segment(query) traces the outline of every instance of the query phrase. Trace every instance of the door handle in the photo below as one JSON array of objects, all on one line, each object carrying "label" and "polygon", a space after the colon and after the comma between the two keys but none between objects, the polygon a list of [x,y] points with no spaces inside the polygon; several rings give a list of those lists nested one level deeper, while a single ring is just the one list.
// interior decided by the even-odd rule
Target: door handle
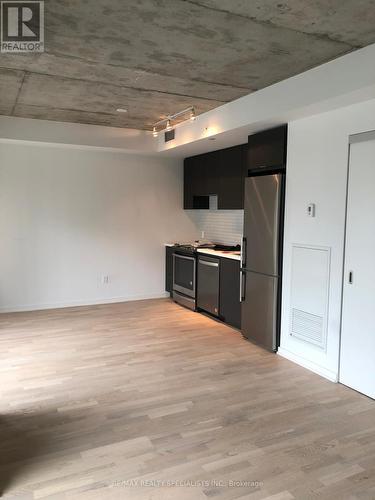
[{"label": "door handle", "polygon": [[218,262],[214,262],[202,260],[199,260],[199,263],[207,266],[215,267],[219,267],[219,263]]},{"label": "door handle", "polygon": [[240,271],[240,302],[244,302],[246,298],[246,273],[242,271]]},{"label": "door handle", "polygon": [[349,271],[348,282],[349,284],[353,284],[353,271]]},{"label": "door handle", "polygon": [[173,257],[174,259],[178,258],[188,260],[195,261],[195,258],[193,257],[187,256],[180,254],[173,253]]},{"label": "door handle", "polygon": [[247,245],[247,238],[245,237],[242,238],[241,256],[241,267],[246,267],[246,263]]}]

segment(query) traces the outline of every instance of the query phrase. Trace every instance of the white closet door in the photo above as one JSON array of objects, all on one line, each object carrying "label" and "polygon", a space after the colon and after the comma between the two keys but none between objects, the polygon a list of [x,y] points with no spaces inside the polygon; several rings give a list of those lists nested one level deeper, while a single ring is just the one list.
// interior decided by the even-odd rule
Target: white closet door
[{"label": "white closet door", "polygon": [[375,399],[375,139],[351,144],[350,149],[346,245],[345,258],[343,304],[340,367],[340,382],[370,397]]}]

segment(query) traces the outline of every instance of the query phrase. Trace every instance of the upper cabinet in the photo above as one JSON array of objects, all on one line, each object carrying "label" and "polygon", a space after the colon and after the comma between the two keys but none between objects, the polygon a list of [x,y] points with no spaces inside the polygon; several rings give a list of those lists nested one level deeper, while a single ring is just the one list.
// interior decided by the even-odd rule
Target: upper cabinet
[{"label": "upper cabinet", "polygon": [[287,138],[287,124],[268,130],[248,136],[248,144],[228,148],[187,158],[184,162],[184,209],[209,209],[209,195],[218,195],[218,209],[244,209],[244,179],[248,174],[249,170],[285,168],[286,162]]},{"label": "upper cabinet", "polygon": [[218,209],[243,209],[243,193],[247,144],[246,144],[191,157],[184,160],[184,209],[190,209],[209,208],[209,195],[217,195],[218,199]]},{"label": "upper cabinet", "polygon": [[220,155],[220,160],[218,164],[218,209],[244,209],[244,185],[245,165],[247,145],[240,145],[242,146],[232,147],[219,151]]},{"label": "upper cabinet", "polygon": [[287,139],[287,125],[281,126],[254,134],[248,137],[247,163],[247,170],[252,170],[266,168],[270,169],[275,168],[285,167],[286,163]]}]

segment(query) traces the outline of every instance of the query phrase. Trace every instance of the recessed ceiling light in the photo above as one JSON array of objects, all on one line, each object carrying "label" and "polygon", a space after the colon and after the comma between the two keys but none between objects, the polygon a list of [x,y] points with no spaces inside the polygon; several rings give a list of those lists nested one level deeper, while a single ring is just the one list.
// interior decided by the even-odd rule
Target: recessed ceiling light
[{"label": "recessed ceiling light", "polygon": [[128,111],[127,109],[123,108],[117,108],[116,111],[120,113],[127,113]]}]

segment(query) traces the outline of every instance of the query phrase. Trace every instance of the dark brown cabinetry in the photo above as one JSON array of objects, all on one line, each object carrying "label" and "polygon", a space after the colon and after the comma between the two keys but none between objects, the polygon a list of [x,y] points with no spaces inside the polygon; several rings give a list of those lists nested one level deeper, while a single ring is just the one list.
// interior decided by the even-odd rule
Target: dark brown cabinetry
[{"label": "dark brown cabinetry", "polygon": [[187,158],[184,162],[184,209],[209,209],[209,195],[218,195],[218,209],[244,209],[244,178],[248,176],[248,170],[264,169],[279,169],[286,166],[287,134],[287,125],[278,127],[257,133],[249,136],[247,144],[232,147]]},{"label": "dark brown cabinetry", "polygon": [[245,145],[225,149],[220,151],[220,160],[217,165],[218,179],[218,209],[243,209],[244,205],[244,173],[245,175],[244,163],[246,158],[247,146]]},{"label": "dark brown cabinetry", "polygon": [[241,314],[240,291],[240,262],[236,260],[225,258],[221,258],[220,269],[220,304],[219,306],[220,316],[223,321],[236,328],[240,329],[241,325]]},{"label": "dark brown cabinetry", "polygon": [[247,144],[246,144],[191,157],[184,160],[184,209],[190,209],[209,208],[209,195],[218,195],[218,209],[243,209],[243,198],[244,176],[246,172],[245,166],[247,155]]},{"label": "dark brown cabinetry", "polygon": [[175,248],[166,246],[166,252],[165,259],[166,257],[165,268],[165,290],[171,294],[173,290],[173,255],[174,249]]},{"label": "dark brown cabinetry", "polygon": [[249,136],[248,139],[247,160],[246,162],[247,168],[252,170],[264,168],[276,168],[285,167],[286,163],[287,139],[287,125],[282,126],[257,133]]}]

